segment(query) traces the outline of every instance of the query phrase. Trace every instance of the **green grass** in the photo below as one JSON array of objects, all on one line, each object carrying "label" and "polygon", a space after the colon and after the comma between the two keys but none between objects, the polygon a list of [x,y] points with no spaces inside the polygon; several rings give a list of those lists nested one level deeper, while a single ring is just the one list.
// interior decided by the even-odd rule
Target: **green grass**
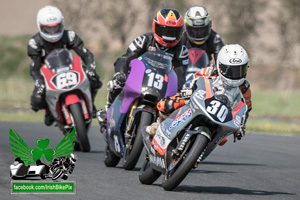
[{"label": "green grass", "polygon": [[279,116],[283,117],[288,116],[300,117],[300,101],[299,103],[300,95],[300,91],[298,90],[292,90],[294,91],[288,90],[283,91],[267,90],[255,90],[253,91],[252,92],[252,99],[253,109],[251,112],[252,115],[259,116]]},{"label": "green grass", "polygon": [[296,134],[300,135],[300,124],[289,123],[285,122],[281,122],[266,120],[262,120],[252,119],[250,118],[247,123],[246,127],[246,131],[263,132],[282,133]]}]

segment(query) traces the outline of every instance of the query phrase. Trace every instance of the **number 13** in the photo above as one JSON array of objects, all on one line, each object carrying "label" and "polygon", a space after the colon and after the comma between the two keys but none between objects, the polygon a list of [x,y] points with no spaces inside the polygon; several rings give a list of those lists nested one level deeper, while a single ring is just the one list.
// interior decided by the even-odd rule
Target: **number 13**
[{"label": "number 13", "polygon": [[148,74],[149,79],[148,82],[147,86],[149,87],[153,87],[152,86],[157,89],[160,90],[162,89],[163,85],[164,77],[160,74],[156,74],[152,72],[153,73]]}]

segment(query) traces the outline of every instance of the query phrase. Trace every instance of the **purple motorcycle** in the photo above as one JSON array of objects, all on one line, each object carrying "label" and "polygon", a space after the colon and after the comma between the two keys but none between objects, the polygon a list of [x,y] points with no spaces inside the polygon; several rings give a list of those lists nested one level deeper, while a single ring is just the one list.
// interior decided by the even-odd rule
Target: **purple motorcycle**
[{"label": "purple motorcycle", "polygon": [[138,58],[131,61],[130,66],[131,70],[122,91],[113,102],[107,113],[107,127],[104,133],[105,139],[107,143],[104,162],[107,167],[115,167],[119,162],[122,157],[123,159],[123,168],[127,170],[133,169],[138,161],[138,160],[143,149],[143,144],[141,132],[143,127],[151,124],[156,120],[158,112],[156,108],[156,105],[159,100],[168,96],[176,95],[177,91],[177,76],[172,66],[172,58],[166,53],[160,50],[155,51],[149,51]]}]

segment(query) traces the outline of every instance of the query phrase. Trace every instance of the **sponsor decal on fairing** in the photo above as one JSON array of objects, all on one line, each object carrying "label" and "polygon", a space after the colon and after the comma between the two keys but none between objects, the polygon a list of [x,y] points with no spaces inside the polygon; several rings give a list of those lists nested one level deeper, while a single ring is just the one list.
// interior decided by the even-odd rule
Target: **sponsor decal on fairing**
[{"label": "sponsor decal on fairing", "polygon": [[175,127],[178,126],[183,122],[192,116],[192,110],[190,109],[188,110],[184,113],[178,117],[177,117],[175,121],[173,121],[173,122],[169,128],[169,130],[170,130]]}]

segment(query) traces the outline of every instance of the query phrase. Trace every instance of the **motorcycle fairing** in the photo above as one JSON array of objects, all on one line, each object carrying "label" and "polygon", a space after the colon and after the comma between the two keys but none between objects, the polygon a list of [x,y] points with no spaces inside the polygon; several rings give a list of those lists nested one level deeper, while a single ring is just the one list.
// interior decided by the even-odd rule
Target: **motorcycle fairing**
[{"label": "motorcycle fairing", "polygon": [[122,100],[122,103],[120,107],[120,112],[123,113],[127,113],[128,110],[130,106],[135,99],[140,96],[141,92],[142,84],[144,76],[145,68],[143,62],[137,59],[135,59],[130,62],[131,71],[127,79],[124,87],[122,93],[123,91],[124,96]]},{"label": "motorcycle fairing", "polygon": [[[148,59],[146,62],[143,56],[142,56],[137,59],[133,59],[130,63],[131,70],[129,75],[125,83],[124,87],[122,91],[114,101],[107,113],[107,134],[105,135],[105,139],[109,144],[111,149],[114,153],[120,157],[123,157],[124,148],[125,146],[123,137],[124,137],[121,131],[121,127],[126,116],[131,106],[135,99],[140,98],[142,93],[150,92],[150,95],[153,91],[157,95],[161,92],[154,89],[160,89],[160,85],[153,85],[156,83],[152,82],[149,82],[154,84],[152,85],[148,85],[148,72],[156,72],[156,74],[160,74],[159,77],[163,76],[163,84],[161,89],[165,86],[164,92],[165,93],[164,97],[176,94],[177,90],[177,76],[173,69],[172,71],[172,66],[162,64],[160,67],[148,64],[151,62],[155,62],[155,64],[160,64],[154,60]],[[155,52],[148,52],[144,55],[151,57],[149,54],[155,55]],[[167,57],[160,57],[164,59]],[[173,85],[168,83],[175,83]]]},{"label": "motorcycle fairing", "polygon": [[[59,121],[63,122],[65,121],[64,116],[68,116],[61,112],[63,106],[60,101],[60,96],[65,93],[71,93],[75,88],[83,95],[83,99],[86,103],[87,108],[89,113],[92,113],[92,104],[88,102],[92,102],[91,98],[90,85],[88,79],[83,70],[82,64],[79,56],[73,55],[73,62],[72,69],[67,71],[63,71],[58,74],[53,73],[47,65],[42,65],[41,72],[44,77],[46,89],[46,100],[50,110],[53,116]],[[66,81],[62,83],[68,85],[68,78],[62,74],[68,75],[66,74],[69,72],[74,74],[78,74],[77,84],[74,84],[70,87],[61,87],[57,88],[55,84],[56,80],[54,79],[60,76],[62,81]],[[70,124],[70,120],[66,119],[67,124]],[[68,112],[67,108],[65,108],[65,111]],[[68,76],[73,76],[70,73]]]},{"label": "motorcycle fairing", "polygon": [[[211,148],[207,150],[211,151],[224,137],[225,137],[233,132],[238,130],[243,115],[246,109],[246,104],[242,101],[238,104],[236,108],[232,111],[228,108],[223,103],[218,101],[214,96],[211,83],[212,83],[212,80],[207,78],[199,78],[196,83],[197,87],[190,99],[189,103],[179,109],[174,111],[170,116],[161,123],[157,130],[156,134],[152,142],[153,147],[156,153],[151,152],[154,156],[166,156],[166,151],[168,151],[168,146],[170,142],[174,140],[180,131],[181,131],[189,125],[193,123],[192,120],[204,120],[205,124],[205,118],[215,124],[218,130],[216,131],[217,135],[209,135],[215,132],[209,133],[203,133],[199,132],[199,134],[205,135],[210,140]],[[212,107],[216,104],[215,103],[219,106]],[[227,113],[226,108],[228,111]]]}]

